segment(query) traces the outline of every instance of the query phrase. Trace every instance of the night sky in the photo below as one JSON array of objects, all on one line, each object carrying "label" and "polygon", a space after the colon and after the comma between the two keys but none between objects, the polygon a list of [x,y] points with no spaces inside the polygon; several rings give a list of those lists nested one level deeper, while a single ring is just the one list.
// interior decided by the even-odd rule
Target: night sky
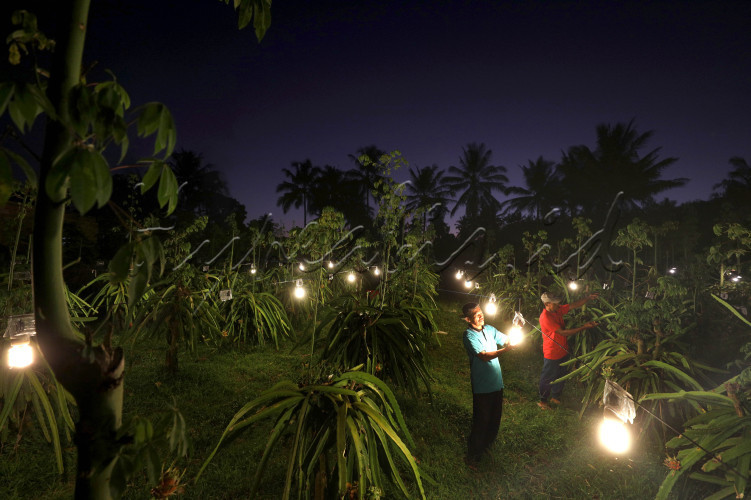
[{"label": "night sky", "polygon": [[[274,188],[283,180],[281,169],[309,157],[316,166],[332,165],[346,170],[354,166],[348,155],[371,143],[386,151],[398,149],[411,166],[458,166],[463,147],[470,142],[484,142],[493,152],[493,164],[507,166],[511,185],[521,185],[520,166],[539,156],[558,162],[563,151],[574,145],[595,146],[595,126],[633,120],[638,132],[655,132],[647,150],[662,147],[660,157],[679,157],[664,178],[689,177],[690,184],[665,194],[678,202],[709,198],[713,185],[727,176],[730,156],[751,157],[751,2],[579,1],[514,2],[496,1],[273,1],[271,29],[259,45],[251,27],[238,32],[234,10],[219,0],[131,0],[123,2],[93,0],[89,26],[87,61],[100,60],[98,68],[113,70],[136,104],[154,100],[166,103],[173,113],[178,127],[178,148],[195,151],[224,173],[232,195],[246,206],[251,219],[268,212],[288,226],[303,221],[300,210],[283,215]],[[399,180],[407,179],[407,169],[396,174]]]}]

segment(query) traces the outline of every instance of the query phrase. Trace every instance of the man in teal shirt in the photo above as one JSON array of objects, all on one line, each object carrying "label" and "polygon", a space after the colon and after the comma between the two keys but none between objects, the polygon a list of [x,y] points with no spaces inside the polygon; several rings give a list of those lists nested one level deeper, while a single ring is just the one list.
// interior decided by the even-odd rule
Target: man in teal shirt
[{"label": "man in teal shirt", "polygon": [[479,305],[475,303],[464,304],[462,311],[469,326],[463,336],[463,343],[469,358],[473,399],[473,414],[472,427],[468,442],[467,464],[474,469],[481,456],[495,440],[499,429],[502,412],[504,387],[499,357],[502,353],[512,349],[507,335],[484,323],[484,316]]}]

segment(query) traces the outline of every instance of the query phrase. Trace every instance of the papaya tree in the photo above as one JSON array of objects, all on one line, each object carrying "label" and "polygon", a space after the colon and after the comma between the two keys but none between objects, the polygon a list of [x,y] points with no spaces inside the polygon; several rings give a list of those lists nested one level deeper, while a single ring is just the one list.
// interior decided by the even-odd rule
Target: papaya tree
[{"label": "papaya tree", "polygon": [[[129,96],[116,80],[90,84],[82,73],[82,60],[87,29],[90,0],[60,0],[57,5],[63,15],[57,19],[62,23],[49,68],[33,68],[33,78],[26,82],[0,82],[0,117],[7,111],[13,122],[23,135],[40,113],[47,115],[38,177],[38,196],[34,214],[32,265],[35,322],[39,347],[60,383],[72,394],[79,408],[75,439],[77,450],[76,498],[107,499],[120,494],[111,487],[125,482],[113,477],[120,453],[127,440],[117,434],[122,425],[123,383],[125,361],[122,349],[112,346],[108,339],[97,345],[77,332],[72,323],[66,301],[62,254],[63,216],[69,202],[82,214],[108,203],[112,190],[112,180],[105,150],[111,144],[120,146],[122,159],[129,145],[126,114],[130,106]],[[134,119],[140,136],[155,136],[154,155],[162,153],[162,158],[152,158],[142,164],[149,169],[143,180],[143,193],[158,183],[159,204],[171,213],[177,202],[177,182],[166,161],[175,146],[176,134],[170,112],[160,103],[150,103],[136,109]],[[150,276],[162,254],[159,243],[152,234],[129,243],[110,266],[113,279],[129,279],[129,300],[133,302],[146,287]],[[31,13],[19,11],[13,14],[13,23],[20,27],[9,37],[12,62],[19,62],[23,53],[50,48],[48,39],[41,34]],[[234,0],[241,29],[253,20],[257,38],[262,37],[270,22],[270,0]],[[8,167],[6,161],[0,167],[0,175],[7,178]]]}]

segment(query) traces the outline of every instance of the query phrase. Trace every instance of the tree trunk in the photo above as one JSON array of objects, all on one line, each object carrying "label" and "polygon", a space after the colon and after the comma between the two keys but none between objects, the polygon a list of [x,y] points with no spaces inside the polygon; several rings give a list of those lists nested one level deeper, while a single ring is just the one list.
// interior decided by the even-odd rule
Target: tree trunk
[{"label": "tree trunk", "polygon": [[123,387],[124,358],[121,349],[112,350],[108,345],[92,346],[77,338],[71,323],[65,297],[65,286],[63,278],[62,245],[63,218],[67,196],[67,185],[49,190],[45,189],[45,183],[51,172],[54,159],[71,146],[74,138],[69,126],[69,97],[72,89],[80,81],[81,64],[90,0],[59,0],[65,3],[66,27],[59,37],[52,65],[48,96],[55,109],[57,117],[48,117],[40,169],[38,196],[34,216],[33,249],[32,257],[34,305],[38,343],[42,352],[58,380],[74,397],[79,409],[79,420],[76,425],[75,441],[78,451],[75,499],[110,499],[110,477],[120,446],[115,438],[121,423]]}]

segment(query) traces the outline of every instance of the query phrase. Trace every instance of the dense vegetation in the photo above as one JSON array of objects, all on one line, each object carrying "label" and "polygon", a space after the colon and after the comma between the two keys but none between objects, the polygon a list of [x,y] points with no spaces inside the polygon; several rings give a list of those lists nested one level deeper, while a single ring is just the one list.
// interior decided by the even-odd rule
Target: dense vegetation
[{"label": "dense vegetation", "polygon": [[[1,305],[4,351],[24,336],[14,334],[15,316],[34,311],[36,363],[25,369],[0,367],[0,435],[4,493],[9,497],[69,496],[74,487],[79,498],[185,494],[194,498],[248,496],[326,498],[534,496],[645,498],[744,495],[750,468],[748,323],[749,165],[738,157],[714,199],[678,205],[655,197],[686,179],[661,179],[662,170],[676,160],[659,158],[659,149],[642,151],[652,133],[638,133],[633,123],[597,126],[596,147],[572,146],[557,163],[541,158],[524,167],[526,186],[508,186],[504,167],[491,164],[492,152],[482,144],[468,144],[455,167],[411,169],[411,183],[397,184],[393,172],[410,167],[401,154],[366,146],[356,153],[352,171],[295,162],[279,186],[281,207],[301,207],[312,222],[285,231],[266,216],[247,222],[244,208],[229,197],[220,175],[195,152],[177,151],[170,111],[156,102],[131,110],[129,97],[115,79],[81,79],[82,34],[64,36],[48,83],[40,58],[52,47],[29,12],[14,15],[19,30],[9,40],[18,54],[30,47],[41,57],[28,64],[26,78],[0,83],[0,114],[11,117],[16,147],[42,111],[48,118],[44,151],[34,159],[3,143],[0,155],[3,267]],[[503,361],[509,388],[501,438],[477,476],[461,466],[471,409],[466,358],[461,347],[458,305],[469,300],[500,306],[491,322],[503,330],[520,314],[529,340],[516,356]],[[600,299],[570,317],[571,326],[595,318],[601,326],[571,339],[574,359],[564,408],[541,413],[534,404],[539,366],[539,294],[548,289],[572,299],[598,291]],[[591,442],[592,429],[599,418],[606,379],[626,389],[638,407],[632,429],[638,444],[628,459],[606,456]],[[130,124],[140,137],[154,137],[154,156],[119,176],[128,150]],[[263,0],[236,3],[242,25],[253,19],[259,38],[268,24]],[[85,23],[86,5],[72,0],[72,19]],[[330,186],[351,183],[350,196],[332,197]],[[452,234],[444,217],[464,211]],[[11,178],[11,164],[25,173],[23,182]],[[121,150],[116,162],[109,157],[112,144]]]}]

